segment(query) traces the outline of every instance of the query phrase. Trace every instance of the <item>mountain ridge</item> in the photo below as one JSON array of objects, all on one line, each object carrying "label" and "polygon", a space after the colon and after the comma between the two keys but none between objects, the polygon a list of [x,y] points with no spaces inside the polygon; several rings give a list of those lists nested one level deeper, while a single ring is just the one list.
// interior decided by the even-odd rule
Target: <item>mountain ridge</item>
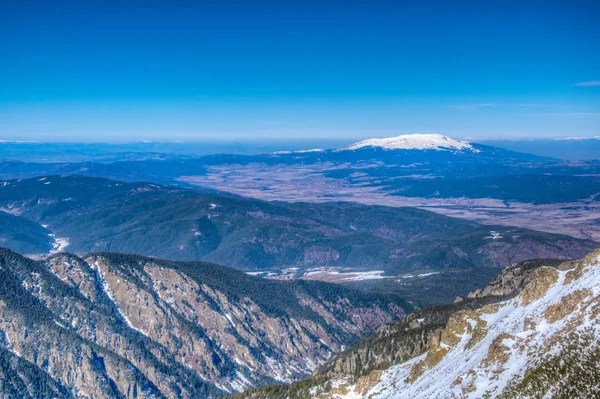
[{"label": "mountain ridge", "polygon": [[308,398],[331,399],[390,398],[406,399],[445,398],[522,398],[526,397],[591,398],[599,396],[600,332],[598,320],[600,316],[600,249],[581,260],[575,261],[542,260],[526,262],[508,267],[485,288],[475,291],[466,299],[458,298],[455,304],[421,310],[396,323],[380,327],[375,334],[349,349],[334,356],[308,379],[287,385],[264,387],[236,395],[236,399],[293,399]]},{"label": "mountain ridge", "polygon": [[414,208],[398,208],[342,203],[317,204],[305,203],[287,204],[211,194],[147,183],[124,183],[105,179],[75,176],[49,176],[38,178],[8,181],[0,190],[0,207],[30,221],[45,225],[55,236],[70,240],[68,250],[83,253],[103,251],[129,253],[181,260],[204,260],[252,271],[289,267],[342,266],[360,269],[364,265],[394,273],[419,269],[446,268],[496,267],[526,259],[544,257],[578,257],[590,251],[596,243],[564,236],[498,226],[487,226]]},{"label": "mountain ridge", "polygon": [[[99,253],[79,257],[66,253],[57,254],[43,261],[27,259],[7,249],[0,249],[0,349],[0,358],[32,375],[43,374],[40,392],[61,390],[66,396],[97,398],[116,397],[212,397],[275,381],[288,381],[307,374],[330,355],[372,331],[380,324],[404,316],[411,306],[395,296],[367,294],[336,285],[316,282],[282,282],[260,279],[226,267],[200,262],[181,263],[131,255]],[[18,391],[22,385],[16,379],[13,388]]]}]

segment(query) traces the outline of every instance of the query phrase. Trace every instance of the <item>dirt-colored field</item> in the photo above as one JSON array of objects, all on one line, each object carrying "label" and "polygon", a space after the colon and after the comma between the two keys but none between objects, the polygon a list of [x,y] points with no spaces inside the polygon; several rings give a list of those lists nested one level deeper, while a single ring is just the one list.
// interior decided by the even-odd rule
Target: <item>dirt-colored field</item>
[{"label": "dirt-colored field", "polygon": [[[417,207],[446,215],[475,221],[479,223],[510,226],[568,235],[575,237],[595,240],[600,242],[600,202],[581,202],[540,205],[512,202],[508,206],[504,201],[487,198],[434,198],[404,197],[393,195],[370,182],[352,184],[343,179],[337,179],[325,176],[324,172],[344,166],[324,163],[315,165],[290,165],[279,167],[261,164],[243,165],[226,165],[211,167],[207,175],[193,176],[182,176],[179,180],[195,185],[260,199],[271,201],[306,202],[322,202],[347,201],[365,204],[399,207]],[[364,164],[365,168],[380,166],[377,164]]]}]

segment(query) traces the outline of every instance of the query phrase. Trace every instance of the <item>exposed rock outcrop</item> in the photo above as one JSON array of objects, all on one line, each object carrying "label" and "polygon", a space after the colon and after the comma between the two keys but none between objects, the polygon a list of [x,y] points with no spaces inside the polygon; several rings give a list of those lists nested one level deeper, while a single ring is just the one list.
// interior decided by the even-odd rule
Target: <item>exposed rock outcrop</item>
[{"label": "exposed rock outcrop", "polygon": [[308,375],[334,352],[371,332],[380,325],[404,316],[403,303],[383,296],[367,294],[322,282],[279,282],[252,277],[235,270],[201,262],[171,262],[137,256],[103,253],[80,258],[69,254],[58,254],[44,261],[34,261],[0,248],[0,360],[17,368],[16,372],[2,371],[11,380],[1,382],[8,392],[20,390],[30,375],[41,375],[39,392],[55,392],[51,397],[84,397],[92,399],[124,397],[210,398],[271,382],[292,380]]},{"label": "exposed rock outcrop", "polygon": [[[238,398],[266,399],[309,398],[329,399],[386,398],[409,399],[493,398],[512,399],[529,397],[542,398],[600,398],[600,273],[600,249],[580,261],[557,262],[546,260],[527,262],[507,268],[486,287],[471,294],[469,298],[445,307],[424,309],[395,324],[383,326],[372,336],[350,349],[335,356],[308,379],[280,390],[265,388],[241,394]],[[424,327],[430,327],[426,338],[415,340]],[[413,356],[400,356],[409,353],[412,347]]]}]

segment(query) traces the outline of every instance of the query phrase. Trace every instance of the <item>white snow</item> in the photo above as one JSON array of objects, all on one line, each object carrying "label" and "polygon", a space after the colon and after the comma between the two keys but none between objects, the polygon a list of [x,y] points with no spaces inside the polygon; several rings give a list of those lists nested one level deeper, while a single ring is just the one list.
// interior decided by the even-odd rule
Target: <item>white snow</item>
[{"label": "white snow", "polygon": [[[355,386],[350,386],[348,395],[335,395],[336,398],[350,399],[366,397],[371,398],[419,399],[423,398],[477,398],[498,396],[513,378],[522,379],[528,369],[547,354],[558,354],[561,349],[561,340],[556,338],[572,325],[575,332],[591,327],[595,328],[597,337],[600,336],[600,323],[593,315],[592,306],[580,309],[555,322],[547,321],[544,315],[548,307],[559,303],[564,296],[580,290],[589,289],[592,293],[592,298],[596,298],[600,292],[600,256],[594,265],[589,266],[583,276],[565,285],[566,271],[558,271],[559,279],[540,297],[525,306],[519,296],[498,304],[498,310],[493,313],[480,313],[479,318],[487,323],[487,335],[469,349],[466,344],[473,338],[469,332],[459,336],[460,341],[455,347],[442,343],[442,347],[450,350],[442,360],[411,383],[407,379],[413,366],[425,358],[426,353],[405,363],[393,366],[383,373],[379,382],[363,395],[354,391]],[[510,334],[511,338],[501,340],[509,359],[505,361],[488,363],[482,362],[487,356],[491,343],[503,333]],[[528,329],[524,322],[527,318],[533,322]],[[463,387],[474,387],[474,390],[463,391]],[[472,326],[476,326],[476,320],[468,320]]]},{"label": "white snow", "polygon": [[98,272],[98,275],[101,282],[101,286],[103,290],[108,297],[113,303],[116,309],[128,327],[137,331],[146,336],[149,336],[146,332],[134,326],[129,319],[121,309],[118,305],[105,279],[105,274],[99,266],[97,262],[91,264],[92,268]]},{"label": "white snow", "polygon": [[273,371],[273,378],[278,381],[287,383],[292,380],[287,376],[288,372],[283,368],[281,364],[268,356],[265,355],[266,366]]},{"label": "white snow", "polygon": [[417,278],[421,278],[430,276],[440,274],[440,272],[428,272],[430,273],[414,274],[409,274],[403,275],[397,276],[402,279]]},{"label": "white snow", "polygon": [[53,320],[55,324],[62,328],[67,329],[68,329],[65,325],[61,323],[56,320]]},{"label": "white snow", "polygon": [[483,238],[486,239],[490,239],[494,240],[502,238],[502,235],[499,233],[495,231],[490,231],[490,236],[487,236]]},{"label": "white snow", "polygon": [[53,240],[52,248],[50,251],[50,255],[61,252],[70,244],[70,242],[68,238],[60,237],[56,237],[54,233],[49,234],[49,235]]},{"label": "white snow", "polygon": [[343,281],[358,281],[378,279],[392,278],[396,276],[383,276],[384,270],[379,270],[363,272],[342,272],[334,270],[314,270],[306,273],[303,277],[310,277],[308,276],[325,278],[328,276],[335,276],[336,280]]},{"label": "white snow", "polygon": [[267,273],[268,272],[263,271],[260,271],[256,272],[247,272],[245,273],[252,276],[256,276]]},{"label": "white snow", "polygon": [[6,333],[5,333],[0,337],[4,337],[4,342],[3,347],[19,357],[21,357],[21,352],[15,349]]},{"label": "white snow", "polygon": [[229,321],[233,328],[234,327],[235,329],[235,324],[231,316],[227,313],[225,313],[224,317]]},{"label": "white snow", "polygon": [[426,277],[434,275],[440,274],[440,272],[432,272],[428,273],[418,274],[417,277]]},{"label": "white snow", "polygon": [[381,148],[388,150],[400,149],[419,150],[448,150],[446,149],[462,150],[466,149],[477,152],[469,143],[455,140],[440,134],[412,134],[408,135],[404,135],[388,138],[377,138],[364,140],[335,151],[346,151],[355,150],[368,147]]},{"label": "white snow", "polygon": [[323,149],[316,148],[312,149],[302,150],[294,151],[296,153],[311,153],[318,152],[322,152],[326,151]]},{"label": "white snow", "polygon": [[300,150],[292,151],[286,150],[282,151],[278,151],[272,152],[272,155],[280,155],[297,154],[308,153],[323,152],[326,150],[318,148],[313,149]]},{"label": "white snow", "polygon": [[354,281],[359,281],[376,279],[380,279],[389,278],[381,275],[385,272],[380,270],[379,271],[361,272],[351,273],[347,273],[351,275],[353,274],[355,275],[354,277],[350,276],[345,280]]},{"label": "white snow", "polygon": [[338,275],[341,273],[338,271],[329,271],[317,270],[315,271],[311,271],[304,274],[305,277],[308,276],[323,274]]}]

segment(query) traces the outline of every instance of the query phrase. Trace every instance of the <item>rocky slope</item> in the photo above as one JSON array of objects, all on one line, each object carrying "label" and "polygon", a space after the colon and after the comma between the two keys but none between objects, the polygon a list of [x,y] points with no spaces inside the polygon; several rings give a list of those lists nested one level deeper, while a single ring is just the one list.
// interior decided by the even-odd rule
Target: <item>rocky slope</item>
[{"label": "rocky slope", "polygon": [[288,381],[307,375],[335,352],[373,331],[381,324],[405,316],[404,303],[397,298],[366,294],[320,282],[282,282],[260,279],[228,268],[201,262],[171,262],[136,256],[105,253],[92,254],[81,258],[63,252],[40,262],[31,260],[5,249],[0,249],[0,391],[3,397],[52,397],[121,398],[152,397],[183,398],[214,397],[273,381]]},{"label": "rocky slope", "polygon": [[466,299],[460,298],[452,305],[420,311],[397,323],[381,327],[373,336],[331,359],[309,379],[287,386],[272,386],[244,393],[238,398],[337,398],[399,398],[598,398],[600,394],[600,250],[579,261],[562,262],[547,260],[519,264],[508,268],[486,288],[473,293]]}]

